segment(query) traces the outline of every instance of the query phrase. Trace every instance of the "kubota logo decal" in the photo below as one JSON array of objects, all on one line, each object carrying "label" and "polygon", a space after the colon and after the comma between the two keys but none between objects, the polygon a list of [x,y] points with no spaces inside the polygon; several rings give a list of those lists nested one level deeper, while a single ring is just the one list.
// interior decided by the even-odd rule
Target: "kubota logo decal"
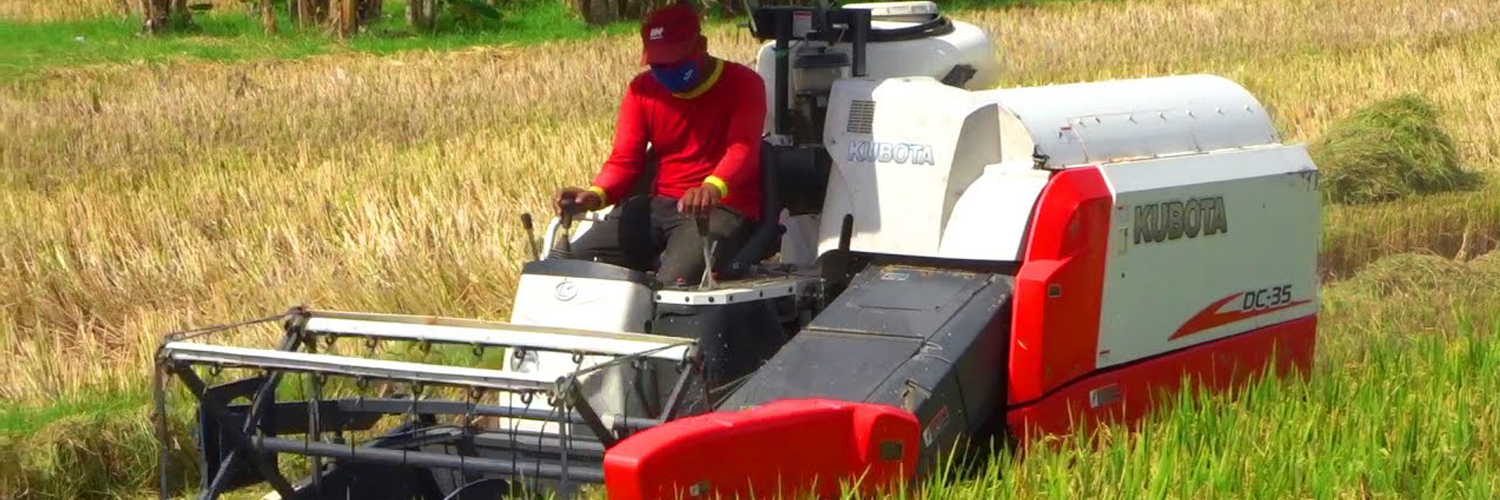
[{"label": "kubota logo decal", "polygon": [[[1308,299],[1292,301],[1291,284],[1235,293],[1213,303],[1189,319],[1175,332],[1170,337],[1170,341],[1217,327],[1308,303]],[[1225,311],[1225,307],[1232,305],[1233,309]]]},{"label": "kubota logo decal", "polygon": [[578,293],[577,286],[572,282],[565,280],[558,283],[555,287],[554,294],[554,298],[564,302],[569,301],[576,297]]},{"label": "kubota logo decal", "polygon": [[1134,243],[1138,245],[1144,243],[1156,243],[1183,238],[1195,238],[1200,235],[1207,236],[1228,232],[1229,228],[1223,197],[1219,196],[1139,205],[1134,208]]},{"label": "kubota logo decal", "polygon": [[935,158],[933,146],[924,144],[879,142],[871,141],[854,141],[849,144],[847,160],[853,162],[865,162],[922,165],[935,165]]}]

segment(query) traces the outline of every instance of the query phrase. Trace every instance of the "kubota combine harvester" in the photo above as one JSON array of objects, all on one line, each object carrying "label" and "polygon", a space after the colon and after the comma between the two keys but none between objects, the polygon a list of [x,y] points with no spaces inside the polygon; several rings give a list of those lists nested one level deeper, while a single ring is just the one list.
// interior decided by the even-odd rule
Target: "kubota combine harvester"
[{"label": "kubota combine harvester", "polygon": [[[947,452],[997,435],[1023,441],[1039,433],[1067,433],[1094,422],[1136,420],[1188,378],[1212,390],[1229,388],[1259,373],[1306,372],[1311,362],[1319,304],[1316,271],[1319,219],[1316,169],[1302,146],[1281,144],[1265,109],[1240,86],[1215,76],[1188,76],[993,90],[1000,69],[990,39],[978,27],[944,18],[931,1],[833,7],[763,7],[752,11],[752,32],[766,42],[757,64],[772,102],[763,152],[765,213],[748,246],[727,262],[710,262],[719,279],[689,288],[662,286],[650,274],[601,263],[545,258],[524,265],[509,324],[430,317],[295,310],[283,316],[285,336],[277,350],[203,343],[204,335],[172,335],[159,351],[160,380],[180,379],[199,404],[198,445],[203,462],[202,497],[266,482],[284,499],[493,499],[532,491],[574,496],[581,485],[601,483],[614,500],[836,494],[843,486],[869,491],[918,479]],[[400,361],[375,346],[404,342],[448,354],[450,365]],[[554,220],[543,241],[562,245],[587,229],[592,214],[581,221]],[[290,481],[278,469],[283,453],[308,457],[309,475]],[[314,381],[303,398],[276,389],[289,372]],[[246,377],[213,384],[220,369]],[[504,351],[503,361],[484,362],[484,350]]]}]

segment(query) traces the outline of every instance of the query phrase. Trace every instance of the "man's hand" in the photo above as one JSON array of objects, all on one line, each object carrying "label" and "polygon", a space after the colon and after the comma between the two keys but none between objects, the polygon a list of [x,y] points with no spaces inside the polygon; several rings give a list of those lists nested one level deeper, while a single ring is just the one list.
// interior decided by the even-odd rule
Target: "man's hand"
[{"label": "man's hand", "polygon": [[720,202],[720,193],[717,188],[709,185],[703,185],[687,190],[680,199],[678,205],[679,212],[691,218],[708,218],[712,210]]},{"label": "man's hand", "polygon": [[555,207],[559,216],[574,215],[603,207],[603,201],[596,192],[573,187],[568,187],[560,190],[555,201]]}]

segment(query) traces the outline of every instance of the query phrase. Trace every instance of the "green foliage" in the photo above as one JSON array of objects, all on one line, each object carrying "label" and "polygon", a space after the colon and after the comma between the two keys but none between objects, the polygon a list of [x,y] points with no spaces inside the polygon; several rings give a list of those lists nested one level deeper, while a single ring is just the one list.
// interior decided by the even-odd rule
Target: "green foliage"
[{"label": "green foliage", "polygon": [[[98,395],[86,400],[61,402],[46,408],[11,408],[0,414],[0,498],[47,498],[72,499],[117,498],[156,490],[158,445],[147,397],[143,394]],[[174,487],[184,486],[183,478],[192,477],[197,471],[196,460],[186,451],[191,449],[187,428],[189,408],[182,408],[169,419],[170,432],[176,437],[171,466],[180,476]]]},{"label": "green foliage", "polygon": [[1421,95],[1409,94],[1376,102],[1335,124],[1318,140],[1310,146],[1310,153],[1320,169],[1325,196],[1331,201],[1349,204],[1383,202],[1417,195],[1466,189],[1474,185],[1479,177],[1461,167],[1457,150],[1452,139],[1442,127],[1438,109]]},{"label": "green foliage", "polygon": [[498,9],[487,3],[477,0],[446,0],[449,9],[457,15],[464,19],[480,19],[499,20],[502,15]]},{"label": "green foliage", "polygon": [[401,14],[402,2],[386,1],[387,13],[364,33],[344,43],[320,28],[294,29],[289,19],[281,18],[282,33],[266,35],[258,21],[241,10],[218,10],[195,15],[193,30],[154,37],[141,37],[139,20],[105,18],[89,20],[54,22],[20,22],[0,20],[0,81],[34,74],[49,68],[106,63],[166,62],[187,59],[230,61],[296,58],[349,51],[381,54],[417,50],[444,50],[498,44],[528,45],[561,40],[579,40],[597,36],[632,32],[635,28],[626,23],[592,28],[574,17],[566,6],[555,2],[520,2],[493,7],[482,0],[445,0],[451,2],[432,33],[417,35],[408,29]]}]

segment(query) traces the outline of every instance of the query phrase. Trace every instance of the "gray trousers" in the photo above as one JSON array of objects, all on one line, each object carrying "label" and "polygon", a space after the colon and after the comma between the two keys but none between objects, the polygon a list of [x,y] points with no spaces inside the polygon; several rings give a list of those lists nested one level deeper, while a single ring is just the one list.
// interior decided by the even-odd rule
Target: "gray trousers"
[{"label": "gray trousers", "polygon": [[[620,204],[601,222],[595,224],[571,245],[571,252],[561,257],[604,262],[644,271],[656,268],[658,281],[669,286],[685,286],[699,284],[704,270],[703,243],[695,221],[678,212],[676,198],[642,196],[628,199]],[[721,205],[715,208],[708,219],[708,235],[717,243],[714,258],[716,266],[726,262],[741,248],[752,226],[745,217],[733,210]]]}]

